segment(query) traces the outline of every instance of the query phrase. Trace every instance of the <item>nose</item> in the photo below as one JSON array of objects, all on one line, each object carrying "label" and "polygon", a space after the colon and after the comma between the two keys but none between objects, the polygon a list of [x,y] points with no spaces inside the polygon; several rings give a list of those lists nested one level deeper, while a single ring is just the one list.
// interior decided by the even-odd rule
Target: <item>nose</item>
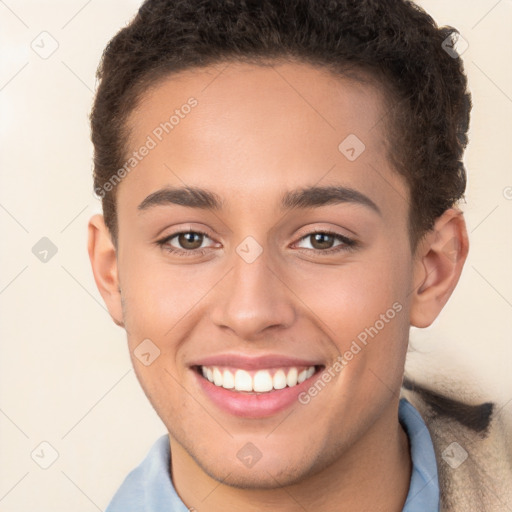
[{"label": "nose", "polygon": [[268,336],[270,330],[288,328],[294,323],[296,314],[293,302],[293,294],[274,264],[271,269],[265,250],[254,262],[248,262],[236,254],[234,258],[234,267],[215,290],[216,295],[212,301],[213,307],[210,318],[218,327],[230,330],[241,339],[252,341],[264,336]]}]

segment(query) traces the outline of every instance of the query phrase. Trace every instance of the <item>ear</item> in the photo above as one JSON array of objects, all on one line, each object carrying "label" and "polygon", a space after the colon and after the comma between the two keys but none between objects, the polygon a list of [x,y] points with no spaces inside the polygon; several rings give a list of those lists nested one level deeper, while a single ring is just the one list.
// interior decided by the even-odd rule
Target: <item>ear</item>
[{"label": "ear", "polygon": [[88,251],[94,277],[98,289],[105,303],[114,322],[119,326],[124,327],[122,311],[121,294],[120,286],[118,276],[116,249],[113,243],[108,229],[105,224],[103,215],[97,214],[92,217],[89,221],[88,228]]},{"label": "ear", "polygon": [[463,213],[453,207],[438,218],[434,226],[419,243],[415,252],[414,275],[415,286],[410,311],[410,324],[416,327],[428,327],[436,318],[450,297],[458,282],[469,250],[469,242]]}]

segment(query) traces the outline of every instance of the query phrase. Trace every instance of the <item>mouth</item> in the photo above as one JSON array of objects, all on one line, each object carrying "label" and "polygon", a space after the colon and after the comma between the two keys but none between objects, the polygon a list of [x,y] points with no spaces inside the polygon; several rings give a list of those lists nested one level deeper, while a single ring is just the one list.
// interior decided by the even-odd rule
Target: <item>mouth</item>
[{"label": "mouth", "polygon": [[318,365],[305,366],[298,366],[252,370],[247,370],[239,368],[216,366],[195,366],[196,371],[215,386],[236,392],[243,393],[268,393],[288,388],[293,388],[310,378],[323,367]]},{"label": "mouth", "polygon": [[298,361],[294,363],[290,360],[262,359],[258,361],[235,358],[222,358],[222,361],[206,361],[202,364],[195,364],[191,368],[196,377],[199,387],[205,398],[222,411],[232,416],[249,419],[261,419],[273,416],[291,407],[298,405],[298,398],[301,393],[308,389],[324,369],[326,365],[314,364],[303,361]]}]

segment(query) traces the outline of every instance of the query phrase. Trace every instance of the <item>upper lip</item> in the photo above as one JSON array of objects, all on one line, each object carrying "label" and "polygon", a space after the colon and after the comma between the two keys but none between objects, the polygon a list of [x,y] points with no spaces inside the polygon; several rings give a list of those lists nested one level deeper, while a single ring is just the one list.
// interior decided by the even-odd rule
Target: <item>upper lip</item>
[{"label": "upper lip", "polygon": [[320,365],[319,361],[290,357],[283,355],[269,354],[258,356],[246,356],[238,354],[231,354],[222,354],[205,357],[192,362],[190,366],[207,366],[232,367],[247,370],[254,370],[275,368],[288,367],[307,367]]}]

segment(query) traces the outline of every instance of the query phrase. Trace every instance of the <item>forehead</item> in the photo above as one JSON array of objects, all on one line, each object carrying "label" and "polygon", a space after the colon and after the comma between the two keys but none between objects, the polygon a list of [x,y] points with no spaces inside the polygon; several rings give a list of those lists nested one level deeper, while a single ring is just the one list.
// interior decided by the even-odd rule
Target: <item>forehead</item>
[{"label": "forehead", "polygon": [[337,183],[363,189],[365,193],[378,195],[380,203],[395,202],[406,194],[401,178],[389,167],[383,120],[386,112],[386,99],[382,91],[376,86],[333,75],[326,69],[288,62],[265,66],[231,62],[186,71],[166,77],[144,92],[127,123],[130,130],[128,157],[151,140],[151,149],[119,187],[118,203],[122,203],[125,189],[142,201],[146,195],[165,185],[198,185],[213,190],[223,197],[238,197],[250,188],[252,195],[269,197],[269,191],[275,190],[276,194],[300,185],[329,184]]},{"label": "forehead", "polygon": [[[284,62],[262,65],[233,62],[228,62],[201,68],[195,68],[165,77],[157,81],[141,94],[139,102],[128,121],[128,125],[136,125],[135,136],[149,132],[172,115],[175,108],[179,110],[192,96],[197,99],[199,108],[195,108],[187,123],[190,128],[185,135],[190,136],[196,124],[222,126],[222,134],[217,129],[202,135],[211,138],[216,133],[221,139],[229,129],[233,132],[240,128],[271,138],[277,130],[283,140],[288,133],[296,135],[299,130],[310,136],[312,141],[330,133],[339,136],[351,129],[373,144],[381,142],[379,129],[375,129],[384,116],[386,99],[384,93],[374,81],[370,83],[366,74],[365,83],[344,76],[334,75],[325,68],[301,63]],[[174,130],[174,135],[183,130]],[[313,137],[315,131],[320,137]]]}]

